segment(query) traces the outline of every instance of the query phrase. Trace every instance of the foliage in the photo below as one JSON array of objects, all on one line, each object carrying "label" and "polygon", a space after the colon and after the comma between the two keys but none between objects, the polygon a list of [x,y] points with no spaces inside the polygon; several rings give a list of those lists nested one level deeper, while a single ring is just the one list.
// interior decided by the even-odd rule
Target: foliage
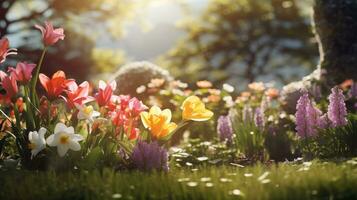
[{"label": "foliage", "polygon": [[323,129],[320,130],[316,138],[307,141],[310,143],[304,149],[306,154],[312,154],[313,157],[324,158],[322,159],[330,158],[349,157],[353,157],[357,155],[357,142],[356,144],[357,136],[356,132],[357,128],[357,120],[356,115],[350,115],[348,124],[345,126],[333,128]]},{"label": "foliage", "polygon": [[216,140],[210,141],[203,141],[200,139],[191,139],[185,144],[181,145],[182,148],[174,147],[170,150],[172,151],[171,155],[173,164],[178,167],[196,168],[200,166],[219,166],[224,165],[237,164],[243,162],[246,164],[244,159],[239,160],[239,155],[237,154],[237,150],[230,145],[225,144]]},{"label": "foliage", "polygon": [[112,73],[114,68],[123,64],[126,59],[125,53],[123,51],[117,50],[119,51],[114,51],[110,49],[96,48],[92,50],[92,58],[95,63],[96,63],[96,67],[97,68],[93,69],[93,74],[104,73]]},{"label": "foliage", "polygon": [[259,0],[252,1],[244,0],[211,0],[203,14],[197,20],[191,17],[186,20],[182,25],[183,29],[187,32],[187,36],[178,43],[176,47],[163,57],[163,66],[167,66],[179,79],[189,83],[203,79],[207,79],[217,84],[221,84],[228,81],[232,82],[249,83],[268,75],[283,79],[283,73],[286,80],[289,80],[288,75],[283,72],[288,62],[289,69],[293,69],[298,66],[314,66],[313,60],[316,58],[317,52],[314,46],[311,42],[312,34],[310,30],[310,26],[307,22],[307,18],[300,13],[298,6],[299,1],[271,0],[273,1]]},{"label": "foliage", "polygon": [[[94,71],[101,71],[102,64],[94,57],[92,57],[92,52],[95,51],[95,43],[99,35],[111,36],[116,39],[123,35],[123,26],[125,22],[133,16],[133,10],[139,5],[132,1],[128,0],[121,0],[120,2],[109,0],[86,0],[82,1],[64,0],[2,0],[0,4],[0,37],[5,36],[16,39],[16,47],[19,51],[24,53],[19,56],[9,60],[8,64],[12,64],[20,60],[28,60],[34,62],[38,62],[37,58],[41,55],[41,46],[33,42],[36,37],[33,27],[34,24],[50,19],[56,23],[61,23],[66,29],[67,40],[56,48],[51,48],[47,55],[46,64],[48,67],[42,69],[45,74],[51,74],[60,69],[65,70],[71,76],[81,80],[87,78],[89,72]],[[93,35],[93,27],[103,31]],[[104,20],[108,21],[106,25],[100,23]],[[109,66],[113,68],[117,67],[117,63]]]}]

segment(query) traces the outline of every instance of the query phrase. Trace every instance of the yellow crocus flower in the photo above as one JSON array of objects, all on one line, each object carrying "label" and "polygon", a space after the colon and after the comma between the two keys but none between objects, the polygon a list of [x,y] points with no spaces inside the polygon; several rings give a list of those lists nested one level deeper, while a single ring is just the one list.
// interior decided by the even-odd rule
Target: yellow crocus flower
[{"label": "yellow crocus flower", "polygon": [[201,101],[199,97],[195,96],[188,96],[190,97],[186,98],[181,107],[182,111],[183,110],[182,114],[182,118],[185,120],[200,121],[204,121],[208,120],[213,116],[213,112],[205,108],[205,104]]},{"label": "yellow crocus flower", "polygon": [[153,138],[159,139],[165,137],[175,129],[176,129],[177,125],[177,124],[173,122],[169,122],[171,121],[171,111],[168,109],[161,110],[158,106],[154,106],[150,108],[149,112],[142,112],[141,115],[141,120],[144,126],[144,127],[149,129]]}]

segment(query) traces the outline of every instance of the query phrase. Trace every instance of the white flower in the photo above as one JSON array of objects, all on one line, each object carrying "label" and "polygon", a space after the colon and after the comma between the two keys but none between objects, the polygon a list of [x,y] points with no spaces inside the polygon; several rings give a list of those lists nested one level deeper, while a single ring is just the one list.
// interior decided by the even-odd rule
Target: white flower
[{"label": "white flower", "polygon": [[70,149],[74,151],[78,151],[82,148],[78,142],[82,140],[83,140],[83,136],[82,136],[78,134],[74,134],[74,129],[71,125],[71,127],[67,127],[65,124],[61,123],[57,123],[55,127],[54,134],[50,135],[46,140],[47,144],[52,147],[57,146],[57,150],[60,157],[63,157],[67,152]]},{"label": "white flower", "polygon": [[226,96],[224,97],[223,98],[224,102],[225,101],[227,107],[233,107],[234,106],[234,102],[232,97],[230,96]]},{"label": "white flower", "polygon": [[77,118],[80,120],[87,120],[91,123],[95,122],[94,121],[94,118],[98,117],[100,114],[99,112],[95,111],[91,105],[90,106],[75,104],[75,105],[79,111],[77,115]]},{"label": "white flower", "polygon": [[226,83],[224,84],[223,85],[223,89],[229,93],[232,93],[234,91],[234,87],[231,85]]},{"label": "white flower", "polygon": [[36,131],[30,131],[28,135],[29,141],[30,141],[29,146],[29,147],[31,150],[31,159],[35,156],[46,147],[46,142],[44,136],[47,131],[45,128],[41,127],[38,132]]}]

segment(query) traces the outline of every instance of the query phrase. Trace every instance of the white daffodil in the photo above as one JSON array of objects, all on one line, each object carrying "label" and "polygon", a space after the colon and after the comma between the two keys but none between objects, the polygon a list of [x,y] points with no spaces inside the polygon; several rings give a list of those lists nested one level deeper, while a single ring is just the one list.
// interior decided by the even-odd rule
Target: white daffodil
[{"label": "white daffodil", "polygon": [[95,111],[91,105],[90,106],[75,104],[75,105],[79,111],[77,115],[77,118],[80,120],[86,120],[92,123],[94,122],[94,118],[98,117],[100,114],[99,112]]},{"label": "white daffodil", "polygon": [[38,132],[36,131],[30,131],[28,135],[28,138],[30,142],[29,145],[28,145],[31,150],[31,159],[35,156],[46,147],[46,142],[44,136],[47,131],[45,128],[41,127]]},{"label": "white daffodil", "polygon": [[70,149],[74,151],[78,151],[82,148],[78,142],[84,139],[83,136],[74,133],[74,129],[72,126],[68,127],[65,124],[61,123],[57,123],[55,127],[54,134],[50,135],[46,140],[47,144],[52,147],[57,146],[57,151],[60,157],[63,157],[67,152]]}]

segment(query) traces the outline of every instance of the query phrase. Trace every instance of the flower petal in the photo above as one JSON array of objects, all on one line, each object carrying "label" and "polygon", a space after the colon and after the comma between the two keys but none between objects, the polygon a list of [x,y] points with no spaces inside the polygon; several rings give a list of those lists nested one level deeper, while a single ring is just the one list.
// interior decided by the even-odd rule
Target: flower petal
[{"label": "flower petal", "polygon": [[46,143],[50,146],[57,146],[58,143],[55,139],[55,134],[50,135],[46,140]]},{"label": "flower petal", "polygon": [[69,148],[68,145],[58,145],[57,147],[57,151],[60,157],[66,156],[65,155],[67,152]]},{"label": "flower petal", "polygon": [[74,141],[79,142],[77,141],[81,141],[85,138],[81,135],[79,134],[75,134],[71,136],[71,139]]},{"label": "flower petal", "polygon": [[81,148],[80,144],[78,142],[74,141],[70,141],[68,145],[69,149],[73,150],[74,151],[79,151]]},{"label": "flower petal", "polygon": [[164,109],[161,114],[161,115],[165,117],[166,119],[165,123],[169,123],[171,120],[172,115],[171,114],[171,110],[169,109]]},{"label": "flower petal", "polygon": [[42,126],[39,130],[38,134],[39,136],[39,138],[44,138],[44,136],[47,131],[47,129],[43,127]]},{"label": "flower petal", "polygon": [[66,131],[67,127],[64,123],[59,122],[59,123],[56,124],[54,131],[55,134],[61,132],[68,132]]},{"label": "flower petal", "polygon": [[148,119],[149,117],[149,113],[147,112],[143,112],[139,115],[141,116],[141,120],[145,128],[148,128],[149,127],[149,123]]}]

